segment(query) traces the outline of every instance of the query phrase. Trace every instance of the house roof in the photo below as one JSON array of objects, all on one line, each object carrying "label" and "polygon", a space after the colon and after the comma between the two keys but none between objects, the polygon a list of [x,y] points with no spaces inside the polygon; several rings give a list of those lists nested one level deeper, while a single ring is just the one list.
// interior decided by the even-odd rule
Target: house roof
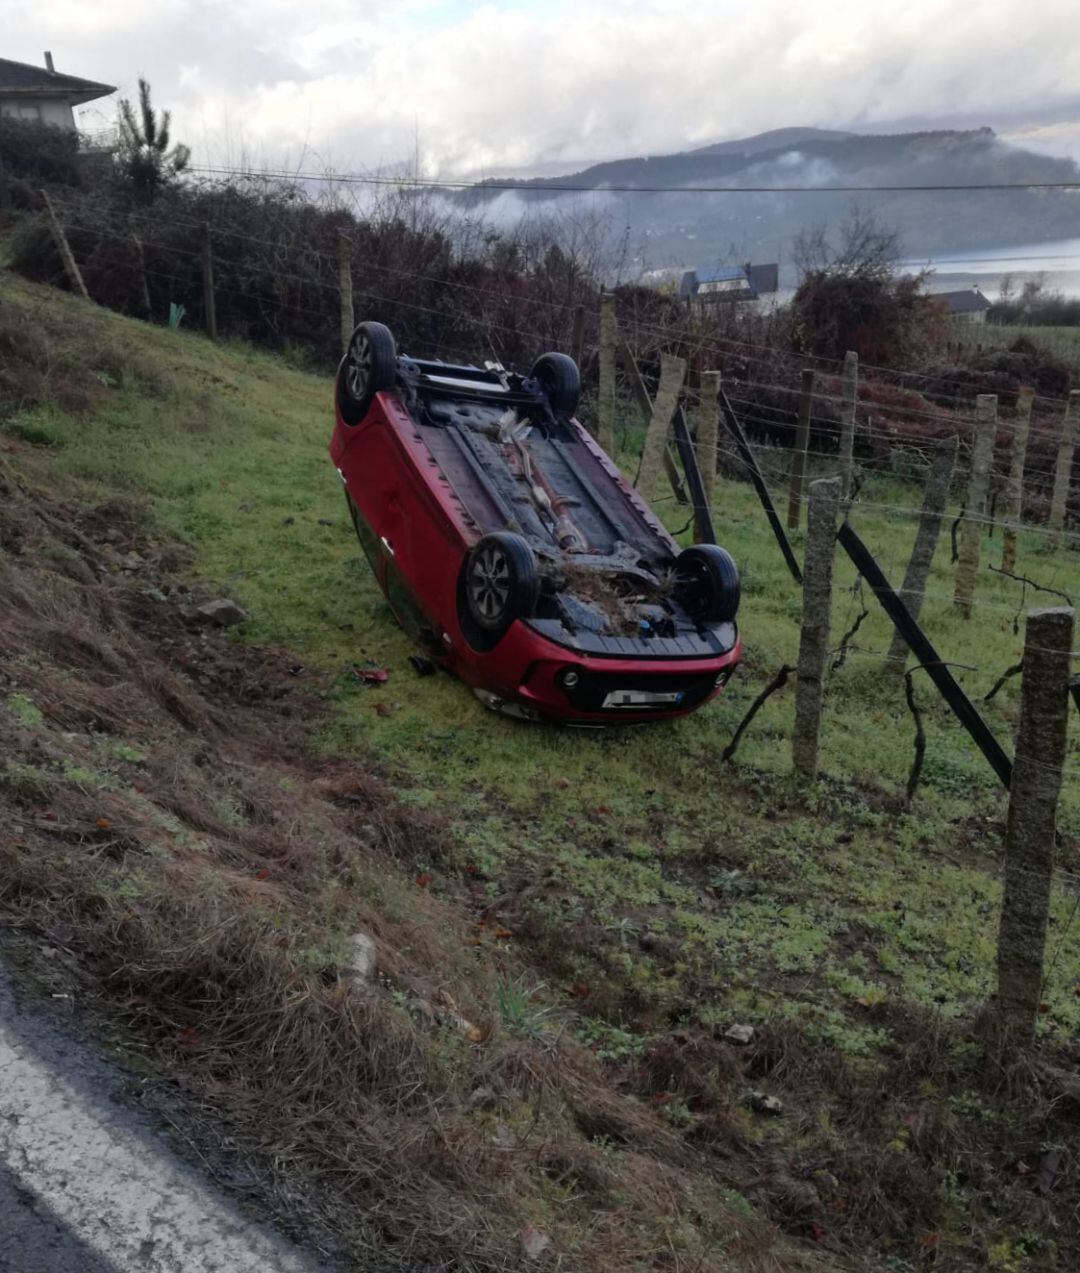
[{"label": "house roof", "polygon": [[682,299],[695,296],[702,292],[708,293],[722,290],[708,285],[727,284],[741,284],[741,287],[724,287],[721,292],[729,299],[756,299],[759,294],[766,292],[775,292],[778,288],[778,268],[777,264],[753,265],[720,267],[704,269],[692,269],[684,272],[680,281],[679,294]]},{"label": "house roof", "polygon": [[0,58],[0,95],[7,96],[50,97],[61,97],[73,104],[82,104],[110,94],[116,91],[114,86],[51,71],[46,68]]},{"label": "house roof", "polygon": [[945,302],[951,314],[962,314],[986,311],[993,305],[976,287],[954,291],[935,293],[933,298]]}]

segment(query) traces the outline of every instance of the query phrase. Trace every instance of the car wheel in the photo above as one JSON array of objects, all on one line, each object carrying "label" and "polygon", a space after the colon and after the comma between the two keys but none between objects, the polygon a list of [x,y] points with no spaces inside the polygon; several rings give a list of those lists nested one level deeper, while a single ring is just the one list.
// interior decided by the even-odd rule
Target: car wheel
[{"label": "car wheel", "polygon": [[676,559],[675,568],[676,578],[675,599],[691,618],[700,623],[731,622],[738,612],[741,591],[738,569],[732,557],[725,549],[713,544],[699,544],[683,550]]},{"label": "car wheel", "polygon": [[464,575],[465,600],[469,616],[478,628],[489,634],[504,632],[515,619],[529,616],[534,612],[539,594],[539,570],[532,548],[522,536],[509,532],[497,532],[484,537],[474,546],[467,560]]},{"label": "car wheel", "polygon": [[578,407],[581,394],[580,372],[572,357],[558,352],[552,352],[541,355],[532,368],[531,377],[540,382],[554,413],[562,415],[573,415]]},{"label": "car wheel", "polygon": [[338,395],[342,416],[348,424],[358,424],[367,412],[377,392],[394,387],[397,371],[397,359],[395,341],[389,328],[377,322],[363,322],[355,328],[338,372]]}]

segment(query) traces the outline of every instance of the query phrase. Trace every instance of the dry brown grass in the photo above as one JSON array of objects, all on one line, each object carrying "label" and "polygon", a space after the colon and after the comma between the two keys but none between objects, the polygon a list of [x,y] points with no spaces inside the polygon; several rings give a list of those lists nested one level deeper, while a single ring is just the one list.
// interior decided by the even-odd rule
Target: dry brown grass
[{"label": "dry brown grass", "polygon": [[[29,488],[6,461],[0,471],[0,813],[0,899],[13,922],[44,936],[94,975],[88,998],[112,1035],[187,1094],[186,1131],[211,1158],[226,1135],[244,1160],[258,1164],[263,1192],[280,1212],[371,1269],[495,1269],[521,1266],[521,1229],[532,1224],[552,1239],[538,1265],[579,1269],[753,1269],[813,1267],[764,1222],[732,1211],[708,1153],[684,1142],[646,1102],[609,1086],[599,1062],[555,1025],[528,1039],[512,1038],[498,1018],[496,984],[521,970],[506,952],[477,946],[461,898],[435,896],[412,879],[414,861],[435,858],[446,833],[438,816],[408,809],[387,794],[371,761],[316,762],[306,747],[313,691],[289,678],[285,655],[184,633],[171,603],[146,597],[148,575],[166,589],[177,554],[151,540],[126,506],[81,510]],[[345,974],[346,938],[359,930],[375,938],[379,978],[362,986]],[[218,660],[246,665],[212,700],[198,690],[194,670]],[[689,1049],[680,1064],[709,1096],[708,1059]],[[136,588],[115,566],[134,547],[148,563]]]}]

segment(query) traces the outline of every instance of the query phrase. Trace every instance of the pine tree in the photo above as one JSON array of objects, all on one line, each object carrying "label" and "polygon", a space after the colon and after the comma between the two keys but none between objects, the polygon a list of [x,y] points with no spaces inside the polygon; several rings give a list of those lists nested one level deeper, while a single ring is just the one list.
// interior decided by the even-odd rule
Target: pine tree
[{"label": "pine tree", "polygon": [[170,149],[170,112],[164,111],[159,119],[152,106],[150,84],[140,77],[138,110],[126,98],[119,103],[119,134],[118,165],[121,175],[140,199],[150,203],[161,189],[175,180],[188,165],[191,151],[186,145],[178,143]]}]

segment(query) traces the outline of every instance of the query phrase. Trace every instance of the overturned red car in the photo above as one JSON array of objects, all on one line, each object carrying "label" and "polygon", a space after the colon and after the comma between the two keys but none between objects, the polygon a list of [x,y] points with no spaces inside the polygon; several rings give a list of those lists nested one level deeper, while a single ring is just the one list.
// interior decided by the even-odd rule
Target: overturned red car
[{"label": "overturned red car", "polygon": [[709,543],[682,550],[575,417],[580,391],[579,371],[570,357],[545,353],[525,377],[489,363],[483,368],[398,356],[391,332],[378,322],[359,324],[337,373],[331,456],[342,481],[357,536],[395,616],[431,659],[459,677],[490,708],[518,717],[590,725],[656,719],[689,713],[719,692],[739,660],[737,568],[726,550]]}]

